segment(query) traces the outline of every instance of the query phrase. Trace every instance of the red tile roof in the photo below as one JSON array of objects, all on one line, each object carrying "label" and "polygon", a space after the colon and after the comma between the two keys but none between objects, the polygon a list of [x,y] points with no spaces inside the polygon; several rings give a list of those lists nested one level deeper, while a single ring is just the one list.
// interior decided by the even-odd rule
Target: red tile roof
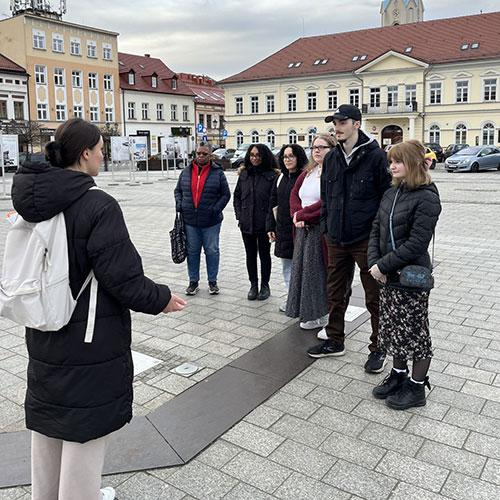
[{"label": "red tile roof", "polygon": [[205,75],[198,75],[186,73],[179,73],[179,79],[187,85],[195,94],[195,100],[197,103],[223,106],[225,105],[224,90],[218,86],[215,80]]},{"label": "red tile roof", "polygon": [[26,70],[22,67],[20,66],[10,59],[1,54],[0,55],[0,71],[5,71],[9,72],[26,74]]},{"label": "red tile roof", "polygon": [[[413,47],[406,55],[430,64],[494,58],[500,56],[500,12],[436,20],[379,28],[361,30],[336,34],[301,38],[247,69],[221,81],[222,84],[265,79],[288,78],[355,71],[390,50],[404,54],[407,47]],[[351,61],[353,57],[367,55],[364,60]],[[471,42],[479,42],[479,48],[470,49]],[[326,64],[314,64],[318,59],[327,60]],[[302,63],[297,67],[288,68],[289,63]],[[462,44],[469,44],[469,48],[461,51]]]},{"label": "red tile roof", "polygon": [[[187,95],[191,96],[195,94],[181,81],[177,79],[177,86],[176,90],[172,89],[172,80],[175,76],[176,80],[178,76],[159,59],[154,57],[129,54],[119,52],[118,56],[119,62],[120,84],[121,89],[126,90],[153,92],[165,94],[182,95]],[[128,81],[128,75],[131,69],[135,72],[135,85],[130,85]],[[157,88],[152,87],[152,78],[153,73],[157,75]]]}]

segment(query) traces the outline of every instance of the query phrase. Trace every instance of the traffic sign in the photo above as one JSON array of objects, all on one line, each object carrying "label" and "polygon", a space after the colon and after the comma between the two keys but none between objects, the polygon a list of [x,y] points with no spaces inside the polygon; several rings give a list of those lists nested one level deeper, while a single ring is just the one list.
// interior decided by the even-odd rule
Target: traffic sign
[{"label": "traffic sign", "polygon": [[208,142],[208,137],[207,135],[203,135],[202,140],[206,142]]},{"label": "traffic sign", "polygon": [[199,123],[197,126],[197,132],[199,133],[203,133],[203,128],[204,128],[202,123]]},{"label": "traffic sign", "polygon": [[222,134],[223,138],[227,138],[228,136],[228,131],[225,129],[223,129]]}]

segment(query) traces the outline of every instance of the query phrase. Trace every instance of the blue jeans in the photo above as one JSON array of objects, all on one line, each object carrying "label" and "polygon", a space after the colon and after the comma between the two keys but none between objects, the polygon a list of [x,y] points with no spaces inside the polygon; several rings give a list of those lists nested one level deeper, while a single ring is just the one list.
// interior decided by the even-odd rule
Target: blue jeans
[{"label": "blue jeans", "polygon": [[286,286],[287,292],[288,294],[288,291],[290,284],[292,265],[293,260],[291,259],[285,258],[281,258],[282,266],[282,270],[284,281]]},{"label": "blue jeans", "polygon": [[220,256],[219,245],[219,238],[221,223],[213,226],[202,228],[185,224],[185,228],[187,244],[187,259],[188,273],[190,282],[199,282],[200,276],[200,263],[201,249],[203,248],[205,255],[208,279],[209,282],[216,282],[218,273]]}]

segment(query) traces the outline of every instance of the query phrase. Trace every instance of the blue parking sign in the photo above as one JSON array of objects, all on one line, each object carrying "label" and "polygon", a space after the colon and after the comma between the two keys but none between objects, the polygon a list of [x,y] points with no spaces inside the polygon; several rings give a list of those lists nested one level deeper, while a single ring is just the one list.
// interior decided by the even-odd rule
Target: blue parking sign
[{"label": "blue parking sign", "polygon": [[224,129],[222,133],[223,138],[227,138],[228,137],[228,133],[226,129]]},{"label": "blue parking sign", "polygon": [[202,123],[199,123],[197,126],[197,132],[199,133],[203,133],[203,128],[204,128]]}]

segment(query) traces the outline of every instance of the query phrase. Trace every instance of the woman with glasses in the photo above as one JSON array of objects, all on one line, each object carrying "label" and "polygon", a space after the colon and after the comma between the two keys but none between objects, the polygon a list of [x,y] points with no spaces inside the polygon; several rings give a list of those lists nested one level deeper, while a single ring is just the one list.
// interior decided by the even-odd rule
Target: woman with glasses
[{"label": "woman with glasses", "polygon": [[291,317],[300,317],[300,328],[307,330],[324,327],[328,322],[328,312],[326,278],[326,251],[319,224],[321,207],[320,182],[324,158],[335,145],[334,138],[327,134],[319,134],[313,141],[311,158],[303,173],[299,176],[291,193],[290,202],[291,215],[296,230],[290,286],[286,310],[286,314]]},{"label": "woman with glasses", "polygon": [[[235,188],[233,201],[236,218],[241,231],[246,253],[246,265],[251,286],[247,296],[248,300],[265,300],[269,298],[270,292],[269,282],[271,273],[271,264],[270,243],[266,228],[266,222],[272,187],[277,174],[275,158],[269,148],[262,144],[255,144],[247,150],[243,166],[238,170],[239,177]],[[259,256],[261,271],[261,285],[259,290],[258,283],[257,256]]]},{"label": "woman with glasses", "polygon": [[[294,227],[292,218],[290,214],[290,197],[291,191],[298,177],[307,163],[307,156],[303,148],[297,144],[289,144],[283,146],[278,155],[278,162],[281,173],[274,183],[273,186],[267,221],[267,228],[269,239],[275,242],[275,256],[281,258],[283,276],[287,292],[288,293],[292,267]],[[286,300],[280,307],[280,311],[285,312],[286,308]]]}]

